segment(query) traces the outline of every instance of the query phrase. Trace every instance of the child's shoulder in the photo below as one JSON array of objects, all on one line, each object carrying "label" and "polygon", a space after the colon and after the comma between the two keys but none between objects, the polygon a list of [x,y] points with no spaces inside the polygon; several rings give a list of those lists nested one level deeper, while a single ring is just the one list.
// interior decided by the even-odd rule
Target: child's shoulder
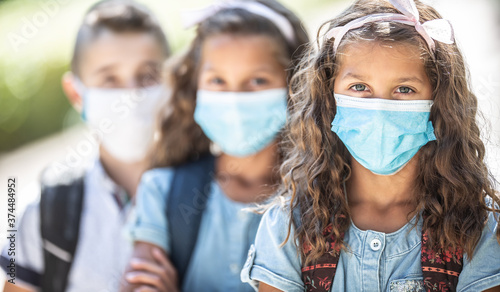
[{"label": "child's shoulder", "polygon": [[[464,255],[464,266],[459,278],[459,282],[457,287],[457,291],[481,291],[496,286],[500,285],[500,267],[498,264],[500,261],[500,244],[497,237],[498,223],[498,218],[499,214],[489,210],[487,221],[483,229],[481,237],[475,248],[473,255]],[[498,209],[498,204],[490,197],[486,197],[486,204],[488,207]]]},{"label": "child's shoulder", "polygon": [[[496,233],[498,228],[499,222],[500,213],[491,211],[488,211],[488,216],[485,228],[483,230],[483,237],[488,235],[496,237]],[[493,198],[489,196],[485,196],[485,202],[487,207],[490,208],[497,210],[500,210],[500,207],[498,203],[493,200]]]},{"label": "child's shoulder", "polygon": [[166,178],[167,177],[171,177],[174,173],[175,169],[171,167],[164,167],[160,168],[154,168],[149,170],[145,172],[144,173],[142,177],[143,180],[162,180]]},{"label": "child's shoulder", "polygon": [[141,180],[141,185],[154,185],[161,189],[169,188],[170,184],[172,183],[174,172],[174,168],[168,167],[164,167],[158,168],[151,169],[143,173]]},{"label": "child's shoulder", "polygon": [[174,168],[170,167],[163,167],[159,168],[155,168],[145,171],[142,177],[144,178],[142,179],[148,179],[152,180],[154,179],[163,178],[166,176],[171,176],[173,173],[174,172]]},{"label": "child's shoulder", "polygon": [[173,166],[157,167],[151,169],[144,172],[142,176],[142,180],[155,180],[167,178],[171,177],[175,174],[179,174],[182,176],[186,176],[191,178],[196,177],[206,177],[208,176],[213,177],[213,175],[215,164],[215,157],[212,155],[204,155],[204,156],[195,160],[190,160]]},{"label": "child's shoulder", "polygon": [[164,193],[169,192],[173,184],[179,183],[183,186],[195,186],[198,184],[213,180],[213,175],[212,171],[214,166],[214,156],[206,156],[197,160],[184,163],[176,166],[168,167],[158,167],[145,171],[142,175],[140,184],[140,188],[151,189]]},{"label": "child's shoulder", "polygon": [[[483,237],[488,235],[494,237],[496,237],[496,233],[498,228],[499,222],[498,222],[500,214],[500,213],[491,211],[488,211],[488,216],[485,228],[483,230]],[[496,210],[500,210],[499,204],[493,200],[493,198],[489,196],[486,196],[485,200],[487,208],[488,207]]]},{"label": "child's shoulder", "polygon": [[290,197],[278,196],[269,204],[264,214],[263,219],[269,225],[276,226],[278,229],[282,226],[288,226],[292,213],[294,220],[293,224],[300,224],[300,215],[299,208],[295,207],[291,213],[290,211],[292,207]]},{"label": "child's shoulder", "polygon": [[495,209],[499,209],[499,204],[494,202],[493,198],[492,197],[487,195],[485,198],[485,202],[487,207],[491,208],[495,207]]}]

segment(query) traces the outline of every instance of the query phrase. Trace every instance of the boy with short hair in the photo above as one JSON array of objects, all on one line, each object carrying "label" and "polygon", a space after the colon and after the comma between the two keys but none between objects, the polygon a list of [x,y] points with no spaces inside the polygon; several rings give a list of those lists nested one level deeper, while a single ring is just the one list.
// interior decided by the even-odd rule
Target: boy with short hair
[{"label": "boy with short hair", "polygon": [[[170,54],[166,38],[159,24],[148,9],[133,1],[104,0],[94,5],[87,13],[79,30],[72,61],[72,72],[64,75],[62,82],[65,93],[91,130],[91,136],[98,140],[99,154],[85,168],[77,169],[59,164],[46,170],[42,176],[41,199],[27,207],[19,223],[17,236],[15,260],[17,273],[15,285],[6,281],[5,291],[31,291],[35,289],[52,292],[101,291],[117,291],[120,279],[129,258],[132,247],[123,230],[141,174],[147,168],[146,153],[153,138],[154,120],[157,110],[168,96],[160,83],[160,74],[163,62]],[[5,246],[0,259],[1,266],[5,270],[10,257]]]}]

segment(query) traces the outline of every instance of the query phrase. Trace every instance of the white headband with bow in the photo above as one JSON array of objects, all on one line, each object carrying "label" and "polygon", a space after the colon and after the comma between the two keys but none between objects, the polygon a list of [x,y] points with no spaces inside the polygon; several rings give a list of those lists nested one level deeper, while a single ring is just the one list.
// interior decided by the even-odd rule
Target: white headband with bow
[{"label": "white headband with bow", "polygon": [[389,0],[390,3],[403,14],[389,13],[385,13],[368,15],[354,20],[341,27],[336,27],[327,32],[326,35],[327,39],[335,38],[334,45],[334,51],[336,51],[343,37],[349,31],[361,27],[367,23],[385,21],[391,21],[405,24],[415,26],[416,31],[424,38],[432,52],[435,52],[435,44],[434,40],[447,44],[454,44],[454,34],[452,26],[450,22],[444,19],[439,19],[428,21],[422,24],[419,22],[419,13],[413,0]]},{"label": "white headband with bow", "polygon": [[285,38],[292,44],[295,40],[295,36],[293,27],[289,20],[269,7],[258,2],[250,1],[238,1],[234,0],[232,1],[220,1],[205,8],[198,10],[190,11],[182,14],[182,20],[185,28],[189,28],[202,22],[222,10],[228,9],[239,8],[263,17],[275,24]]}]

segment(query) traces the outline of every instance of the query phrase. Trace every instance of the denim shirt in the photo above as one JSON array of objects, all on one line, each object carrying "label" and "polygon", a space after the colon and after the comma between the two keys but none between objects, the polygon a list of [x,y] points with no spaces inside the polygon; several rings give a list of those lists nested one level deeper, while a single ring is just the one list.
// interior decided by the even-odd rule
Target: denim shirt
[{"label": "denim shirt", "polygon": [[[241,282],[239,275],[244,264],[249,247],[253,242],[262,216],[243,209],[254,205],[235,202],[229,199],[222,191],[218,183],[213,180],[207,206],[203,215],[198,236],[189,267],[186,273],[182,291],[254,291],[249,285]],[[137,193],[135,218],[130,222],[130,234],[135,241],[142,241],[154,244],[162,248],[169,254],[171,237],[169,233],[166,215],[166,204],[173,177],[173,171],[169,167],[147,171],[143,176]]]},{"label": "denim shirt", "polygon": [[[424,286],[421,268],[421,241],[422,219],[413,229],[416,217],[397,231],[388,234],[369,230],[360,230],[352,223],[344,238],[349,247],[349,252],[341,252],[331,291],[426,291]],[[241,274],[242,281],[250,283],[257,291],[259,282],[263,282],[283,291],[305,291],[301,276],[302,263],[297,251],[297,241],[293,240],[294,236],[294,228],[292,227],[290,238],[283,247],[279,246],[285,239],[287,234],[289,218],[284,206],[274,206],[265,213],[260,224],[254,245],[250,248],[247,260]],[[479,291],[500,285],[500,246],[496,238],[497,222],[491,212],[471,261],[465,253],[463,269],[459,277],[457,291]]]}]

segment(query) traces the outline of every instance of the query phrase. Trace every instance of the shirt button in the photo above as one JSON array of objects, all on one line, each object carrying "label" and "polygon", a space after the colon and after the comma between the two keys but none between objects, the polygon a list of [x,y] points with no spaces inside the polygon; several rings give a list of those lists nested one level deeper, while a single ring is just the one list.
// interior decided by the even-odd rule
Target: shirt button
[{"label": "shirt button", "polygon": [[240,269],[238,265],[236,264],[230,264],[229,269],[230,267],[230,271],[234,274],[238,274],[240,273]]},{"label": "shirt button", "polygon": [[378,251],[381,247],[381,241],[377,238],[374,239],[370,242],[370,246],[373,251]]}]

